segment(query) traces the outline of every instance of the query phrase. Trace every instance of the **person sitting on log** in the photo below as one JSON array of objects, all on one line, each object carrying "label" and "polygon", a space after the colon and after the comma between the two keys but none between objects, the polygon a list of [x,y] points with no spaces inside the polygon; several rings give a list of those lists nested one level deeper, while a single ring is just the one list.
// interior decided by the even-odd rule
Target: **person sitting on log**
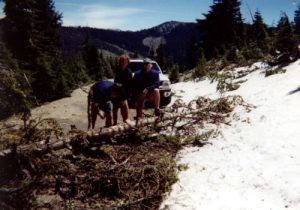
[{"label": "person sitting on log", "polygon": [[159,80],[159,73],[152,69],[152,64],[150,59],[146,58],[143,61],[144,67],[143,65],[143,69],[135,73],[133,79],[133,87],[135,87],[136,103],[136,115],[137,121],[142,115],[144,103],[145,100],[151,101],[154,105],[155,111],[154,110],[155,116],[160,116],[160,111],[159,107],[160,103]]},{"label": "person sitting on log", "polygon": [[[126,109],[126,96],[122,92],[123,90],[112,82],[107,80],[97,82],[91,86],[88,96],[88,107],[87,111],[88,117],[88,129],[93,128],[94,130],[96,121],[98,114],[102,119],[106,118],[105,127],[109,127],[112,126],[112,114],[113,106],[121,107],[121,113],[124,122],[130,124],[129,116],[128,113],[128,109]],[[100,110],[104,112],[104,116],[100,114]],[[115,121],[118,119],[114,119]]]}]

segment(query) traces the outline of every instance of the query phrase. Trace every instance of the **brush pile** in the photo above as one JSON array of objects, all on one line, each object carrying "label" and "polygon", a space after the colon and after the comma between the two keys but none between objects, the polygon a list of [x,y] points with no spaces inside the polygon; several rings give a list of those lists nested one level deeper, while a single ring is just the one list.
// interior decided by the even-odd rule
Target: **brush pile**
[{"label": "brush pile", "polygon": [[[229,117],[235,106],[240,105],[250,111],[252,107],[246,104],[240,96],[219,99],[214,101],[202,97],[188,104],[177,101],[173,106],[166,109],[163,117],[153,123],[140,124],[124,131],[107,136],[96,135],[92,136],[83,130],[73,129],[65,135],[55,120],[49,119],[30,121],[25,127],[2,124],[0,129],[1,141],[0,150],[11,151],[0,156],[0,209],[157,209],[166,194],[177,180],[177,172],[185,167],[176,165],[175,157],[179,150],[188,145],[203,146],[210,137],[218,134],[218,125],[228,123]],[[37,145],[42,145],[42,143],[54,145],[58,142],[65,142],[63,147],[39,150]],[[215,129],[205,129],[208,124],[215,125]]]}]

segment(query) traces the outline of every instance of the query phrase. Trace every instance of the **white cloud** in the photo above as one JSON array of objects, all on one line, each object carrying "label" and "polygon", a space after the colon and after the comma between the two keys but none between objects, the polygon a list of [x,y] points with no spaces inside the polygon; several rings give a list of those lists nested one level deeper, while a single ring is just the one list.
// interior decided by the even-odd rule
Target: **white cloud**
[{"label": "white cloud", "polygon": [[125,24],[129,22],[129,19],[136,15],[150,11],[138,8],[113,7],[104,5],[78,5],[72,4],[72,11],[68,10],[63,13],[63,19],[64,25],[79,26],[85,26],[101,28],[121,28]]}]

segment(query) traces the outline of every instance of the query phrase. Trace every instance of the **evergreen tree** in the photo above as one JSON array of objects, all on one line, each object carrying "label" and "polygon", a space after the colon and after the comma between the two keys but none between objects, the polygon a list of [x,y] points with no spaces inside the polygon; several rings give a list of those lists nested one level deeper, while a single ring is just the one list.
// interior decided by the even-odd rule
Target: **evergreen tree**
[{"label": "evergreen tree", "polygon": [[118,67],[119,63],[119,61],[118,57],[112,56],[110,56],[107,60],[109,64],[110,68],[111,67],[113,75],[114,75],[115,72]]},{"label": "evergreen tree", "polygon": [[102,52],[99,54],[100,68],[101,74],[103,78],[104,79],[108,79],[113,78],[113,72],[112,68],[109,63],[108,61],[109,60],[105,58]]},{"label": "evergreen tree", "polygon": [[61,22],[62,15],[55,11],[54,4],[52,0],[36,0],[34,3],[34,8],[33,13],[34,23],[33,31],[32,44],[38,48],[41,53],[51,57],[55,57],[59,53],[62,41],[59,33],[59,29],[61,26],[62,20]]},{"label": "evergreen tree", "polygon": [[242,43],[243,38],[244,40],[244,29],[242,17],[240,9],[241,3],[239,0],[223,0],[224,14],[225,19],[227,20],[226,23],[227,23],[226,27],[228,27],[227,30],[230,29],[229,33],[228,42],[231,43],[236,44],[239,48]]},{"label": "evergreen tree", "polygon": [[156,60],[162,69],[165,69],[166,67],[166,61],[165,48],[165,44],[160,44],[157,50],[157,53]]},{"label": "evergreen tree", "polygon": [[134,52],[134,53],[129,56],[132,58],[137,58],[141,57],[141,55],[137,50],[135,51]]},{"label": "evergreen tree", "polygon": [[27,97],[27,93],[24,89],[25,85],[23,82],[24,78],[23,78],[16,62],[12,57],[10,53],[6,48],[3,43],[0,42],[0,89],[1,87],[0,96],[0,119],[6,118],[13,114],[18,113],[22,113],[24,118],[30,115],[30,102]]},{"label": "evergreen tree", "polygon": [[56,99],[68,96],[70,96],[71,90],[72,85],[74,85],[70,82],[71,76],[71,72],[68,72],[66,67],[61,57],[63,57],[58,55],[54,57],[51,68],[55,70],[54,73],[54,98],[52,99]]},{"label": "evergreen tree", "polygon": [[34,59],[34,70],[32,75],[33,81],[32,83],[34,95],[40,100],[45,101],[51,100],[55,99],[55,86],[54,88],[55,82],[55,74],[52,68],[51,69],[51,64],[46,56],[40,55]]},{"label": "evergreen tree", "polygon": [[96,80],[101,80],[103,79],[103,75],[101,71],[101,62],[100,62],[98,49],[94,43],[90,41],[89,37],[87,36],[85,41],[82,53],[82,56],[85,62],[85,64],[88,70],[88,74],[93,80],[98,81]]},{"label": "evergreen tree", "polygon": [[61,15],[56,12],[52,0],[4,0],[5,4],[4,11],[6,15],[6,20],[4,30],[4,39],[7,46],[16,58],[22,61],[26,64],[32,57],[40,55],[52,56],[56,54],[60,47],[61,43],[61,39],[59,33],[59,28],[61,25]]},{"label": "evergreen tree", "polygon": [[240,10],[240,6],[241,4],[239,0],[214,0],[213,4],[210,11],[206,14],[204,14],[205,18],[204,20],[198,20],[198,26],[202,34],[202,45],[208,58],[211,58],[216,48],[222,55],[222,45],[224,45],[225,49],[229,48],[233,45],[239,48],[243,47],[244,37],[244,30],[242,18]]},{"label": "evergreen tree", "polygon": [[278,23],[277,28],[276,47],[281,53],[292,53],[296,45],[296,40],[294,35],[293,28],[289,20],[288,16],[284,13],[283,13]]},{"label": "evergreen tree", "polygon": [[207,75],[208,71],[207,67],[207,63],[204,53],[203,49],[200,49],[200,56],[197,63],[196,67],[193,73],[193,78],[200,78]]},{"label": "evergreen tree", "polygon": [[113,78],[113,69],[115,69],[116,64],[116,61],[105,57],[103,53],[98,51],[99,50],[96,45],[90,38],[89,34],[87,32],[85,40],[83,44],[82,55],[82,57],[85,63],[85,65],[87,69],[88,75],[91,79],[96,81],[106,79]]},{"label": "evergreen tree", "polygon": [[153,45],[152,44],[149,50],[149,58],[154,59],[155,57],[155,50]]},{"label": "evergreen tree", "polygon": [[[166,57],[166,64],[164,69],[162,69],[170,74],[171,70],[174,65],[174,63],[175,63],[173,58],[169,56],[170,57]],[[179,67],[179,71],[182,70],[184,69],[180,69]],[[185,68],[184,70],[186,70]]]},{"label": "evergreen tree", "polygon": [[229,50],[228,51],[226,56],[226,60],[234,63],[242,63],[245,59],[243,55],[239,49],[238,49],[234,46]]},{"label": "evergreen tree", "polygon": [[24,0],[20,1],[12,0],[4,0],[5,4],[4,11],[6,15],[4,31],[4,39],[8,48],[18,60],[18,63],[21,69],[25,72],[29,72],[34,94],[36,95],[38,99],[45,101],[54,99],[62,95],[61,91],[67,91],[66,89],[62,89],[60,85],[56,86],[56,81],[62,80],[60,73],[62,73],[63,65],[59,66],[55,64],[63,62],[57,60],[61,59],[60,51],[61,39],[59,35],[59,29],[61,25],[61,15],[55,11],[53,0]]},{"label": "evergreen tree", "polygon": [[295,12],[294,18],[294,22],[295,34],[298,36],[300,36],[300,4]]},{"label": "evergreen tree", "polygon": [[170,66],[169,74],[169,78],[172,83],[178,82],[179,80],[179,66],[176,64],[174,64],[174,66],[173,64],[171,68]]},{"label": "evergreen tree", "polygon": [[264,52],[268,52],[269,48],[268,41],[268,36],[266,26],[263,20],[261,13],[257,10],[255,13],[254,17],[254,21],[252,27],[252,36],[257,45],[257,47],[261,49]]},{"label": "evergreen tree", "polygon": [[72,86],[73,87],[77,87],[83,83],[85,83],[89,81],[90,79],[87,73],[88,71],[86,67],[83,59],[81,55],[75,55],[67,60],[66,63],[67,72],[70,74],[69,81]]},{"label": "evergreen tree", "polygon": [[194,34],[189,42],[189,43],[186,54],[186,67],[187,69],[191,69],[195,67],[199,58],[198,51],[198,42],[197,44],[195,36]]},{"label": "evergreen tree", "polygon": [[16,58],[24,62],[30,59],[34,51],[34,47],[32,44],[33,19],[33,0],[4,0],[5,4],[4,11],[6,15],[4,27],[4,33],[3,37],[6,45],[8,48]]},{"label": "evergreen tree", "polygon": [[107,79],[110,79],[114,77],[113,70],[112,68],[106,60],[105,63],[103,70],[104,77]]}]

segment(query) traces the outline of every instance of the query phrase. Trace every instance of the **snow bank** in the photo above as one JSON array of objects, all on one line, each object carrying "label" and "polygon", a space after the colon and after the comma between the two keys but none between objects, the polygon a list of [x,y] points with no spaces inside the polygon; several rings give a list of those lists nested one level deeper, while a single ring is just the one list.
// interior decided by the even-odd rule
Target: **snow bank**
[{"label": "snow bank", "polygon": [[[257,106],[249,114],[242,109],[236,109],[234,116],[238,116],[232,121],[231,126],[222,126],[222,135],[209,141],[213,144],[208,144],[201,148],[192,147],[184,149],[178,156],[179,163],[188,165],[188,169],[179,173],[179,182],[173,186],[173,190],[161,206],[161,209],[170,209],[174,210],[191,209],[228,209],[232,210],[239,209],[300,209],[300,184],[299,180],[300,174],[300,131],[299,127],[300,121],[300,60],[286,67],[287,73],[264,77],[265,66],[257,62],[255,70],[253,67],[236,69],[236,71],[253,71],[241,80],[247,79],[238,90],[227,93],[229,95],[241,95],[246,102]],[[218,97],[215,84],[206,80],[197,83],[193,82],[179,83],[173,86],[177,95],[182,97],[183,101],[189,101],[199,96]]]},{"label": "snow bank", "polygon": [[174,93],[175,97],[172,97],[171,105],[176,99],[180,99],[187,103],[201,96],[210,97],[208,98],[215,99],[221,96],[220,95],[216,90],[217,84],[216,82],[212,83],[211,84],[210,80],[206,79],[205,81],[199,82],[190,81],[186,82],[177,83],[173,85],[172,86],[172,90]]}]

